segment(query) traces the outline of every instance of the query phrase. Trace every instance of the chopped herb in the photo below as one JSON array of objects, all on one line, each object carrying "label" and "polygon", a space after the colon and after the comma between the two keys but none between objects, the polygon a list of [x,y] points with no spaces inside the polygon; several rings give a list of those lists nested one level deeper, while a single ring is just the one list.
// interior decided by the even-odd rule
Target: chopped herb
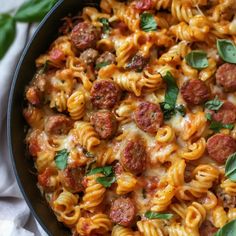
[{"label": "chopped herb", "polygon": [[149,13],[143,13],[141,16],[140,22],[140,26],[143,31],[147,32],[152,31],[156,31],[157,29],[157,23],[153,15]]},{"label": "chopped herb", "polygon": [[189,54],[185,56],[185,61],[186,59],[187,64],[193,68],[200,70],[208,67],[209,63],[208,62],[207,55],[204,51],[196,50],[189,53]]},{"label": "chopped herb", "polygon": [[167,213],[159,213],[151,211],[147,211],[145,214],[145,217],[149,219],[171,219],[173,216],[173,214]]},{"label": "chopped herb", "polygon": [[83,154],[88,158],[94,158],[95,157],[93,153],[89,152],[85,149],[83,147]]},{"label": "chopped herb", "polygon": [[56,165],[58,169],[63,170],[67,167],[67,164],[69,152],[68,153],[67,149],[63,149],[61,150],[56,153],[55,160]]},{"label": "chopped herb", "polygon": [[186,114],[186,108],[181,104],[182,105],[178,105],[174,108],[184,117]]},{"label": "chopped herb", "polygon": [[110,31],[110,27],[109,22],[107,18],[102,18],[99,20],[103,25],[103,33],[105,33],[105,34],[109,32]]},{"label": "chopped herb", "polygon": [[211,121],[212,119],[212,115],[210,113],[206,113],[205,115],[208,121]]},{"label": "chopped herb", "polygon": [[114,176],[107,176],[103,177],[99,177],[95,180],[102,185],[107,188],[110,187],[111,187],[112,184],[116,181],[116,177]]},{"label": "chopped herb", "polygon": [[219,229],[215,235],[216,236],[235,236],[236,234],[236,220],[233,220],[223,226],[221,229]]},{"label": "chopped herb", "polygon": [[232,124],[223,124],[219,122],[215,121],[212,121],[209,127],[209,128],[215,132],[219,132],[220,130],[224,128],[226,129],[230,129],[230,130],[234,128],[234,125]]},{"label": "chopped herb", "polygon": [[223,60],[227,62],[236,64],[236,47],[234,43],[230,40],[222,39],[218,39],[217,42],[217,49],[220,56]]},{"label": "chopped herb", "polygon": [[108,176],[112,174],[113,172],[112,166],[105,166],[103,167],[97,167],[93,169],[88,173],[87,174],[87,175],[91,175],[99,173],[105,174],[103,175]]},{"label": "chopped herb", "polygon": [[236,182],[236,153],[234,153],[230,155],[227,160],[225,166],[225,175],[231,180],[235,182]]},{"label": "chopped herb", "polygon": [[218,97],[215,97],[214,100],[207,101],[205,104],[205,107],[210,110],[217,111],[219,110],[224,103],[222,101],[218,100]]},{"label": "chopped herb", "polygon": [[101,68],[106,66],[110,64],[111,63],[105,61],[97,64],[96,63],[95,69],[97,70],[101,69]]}]

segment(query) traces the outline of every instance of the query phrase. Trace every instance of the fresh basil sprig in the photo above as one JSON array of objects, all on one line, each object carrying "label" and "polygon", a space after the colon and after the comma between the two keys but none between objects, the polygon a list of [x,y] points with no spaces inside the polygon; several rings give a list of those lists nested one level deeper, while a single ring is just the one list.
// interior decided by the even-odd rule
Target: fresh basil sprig
[{"label": "fresh basil sprig", "polygon": [[103,24],[103,29],[102,30],[104,34],[105,32],[105,34],[109,32],[110,31],[110,27],[109,22],[107,18],[102,18],[98,20]]},{"label": "fresh basil sprig", "polygon": [[229,156],[226,162],[225,167],[225,175],[231,180],[235,182],[236,182],[236,153],[233,153],[233,154]]},{"label": "fresh basil sprig", "polygon": [[197,50],[193,50],[195,51],[191,51],[189,54],[185,56],[186,63],[193,68],[200,70],[208,67],[209,63],[208,62],[207,55],[208,54],[203,51]]},{"label": "fresh basil sprig", "polygon": [[95,69],[97,70],[101,69],[101,68],[106,66],[110,64],[111,63],[105,61],[97,64],[96,63]]},{"label": "fresh basil sprig", "polygon": [[230,40],[222,39],[218,39],[217,42],[217,49],[220,56],[223,60],[227,62],[236,64],[236,47],[234,43]]},{"label": "fresh basil sprig", "polygon": [[107,176],[103,177],[99,177],[95,180],[102,185],[107,188],[110,187],[111,187],[112,184],[116,181],[116,177],[114,176]]},{"label": "fresh basil sprig", "polygon": [[145,214],[145,217],[149,219],[171,219],[173,216],[173,214],[167,213],[159,213],[151,211],[147,211]]},{"label": "fresh basil sprig", "polygon": [[140,25],[141,29],[146,32],[152,31],[156,31],[157,29],[157,23],[154,17],[151,13],[143,13],[142,15],[141,13]]},{"label": "fresh basil sprig", "polygon": [[108,176],[111,174],[112,174],[113,171],[112,166],[105,166],[104,167],[100,167],[92,168],[94,169],[90,170],[89,174],[88,172],[87,175],[91,175],[99,173],[105,174],[103,175]]},{"label": "fresh basil sprig", "polygon": [[233,220],[223,226],[221,229],[219,229],[215,235],[216,236],[235,236],[236,234],[236,220]]},{"label": "fresh basil sprig", "polygon": [[69,153],[67,150],[68,149],[63,149],[61,150],[56,153],[55,160],[56,165],[58,169],[63,170],[67,167],[67,164]]},{"label": "fresh basil sprig", "polygon": [[205,103],[205,107],[210,110],[217,111],[219,110],[224,103],[225,102],[223,102],[217,99],[219,98],[216,97],[212,100],[210,100]]}]

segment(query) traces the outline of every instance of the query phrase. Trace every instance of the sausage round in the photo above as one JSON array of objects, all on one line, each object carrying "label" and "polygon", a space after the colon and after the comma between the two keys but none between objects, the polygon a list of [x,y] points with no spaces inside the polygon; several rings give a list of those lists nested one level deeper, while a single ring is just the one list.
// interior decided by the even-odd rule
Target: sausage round
[{"label": "sausage round", "polygon": [[144,145],[140,140],[136,139],[132,140],[130,140],[125,147],[121,156],[121,163],[124,168],[125,169],[130,172],[134,174],[139,174],[143,172],[146,168],[146,159],[147,155],[146,150]]},{"label": "sausage round", "polygon": [[71,192],[73,192],[74,193],[83,191],[84,187],[83,188],[82,182],[84,175],[84,171],[81,170],[83,169],[76,167],[67,167],[67,168],[59,173],[60,179],[63,187],[64,187]]},{"label": "sausage round", "polygon": [[226,92],[232,92],[236,91],[236,65],[234,64],[226,63],[222,65],[217,69],[216,76],[216,83],[221,86],[223,87]]},{"label": "sausage round", "polygon": [[50,134],[60,135],[63,134],[67,134],[72,127],[73,125],[73,121],[65,115],[61,114],[57,114],[59,115],[54,115],[50,116],[45,124],[45,131]]},{"label": "sausage round", "polygon": [[115,117],[112,112],[108,111],[101,111],[94,113],[91,117],[91,123],[92,123],[94,127],[96,132],[97,132],[101,139],[108,139],[110,138],[116,133],[117,129],[117,121]]},{"label": "sausage round", "polygon": [[31,104],[36,106],[40,105],[40,104],[42,100],[42,94],[40,90],[35,86],[30,86],[32,87],[28,87],[26,91],[26,98]]},{"label": "sausage round", "polygon": [[215,134],[207,140],[207,149],[209,154],[212,159],[221,164],[224,164],[227,159],[229,156],[230,155],[236,151],[236,143],[234,139],[230,136],[225,134]]},{"label": "sausage round", "polygon": [[153,103],[147,102],[141,102],[135,111],[134,114],[134,118],[137,125],[140,129],[144,131],[149,133],[154,134],[156,133],[158,128],[162,125],[163,121],[163,114],[159,105]]},{"label": "sausage round", "polygon": [[226,101],[220,108],[217,112],[212,112],[212,119],[218,122],[220,122],[224,124],[231,124],[235,122],[236,118],[236,106],[230,102],[228,101]]},{"label": "sausage round", "polygon": [[135,55],[134,56],[128,64],[127,67],[127,69],[129,69],[137,71],[142,71],[144,67],[148,64],[149,58],[146,58],[140,55],[137,54]]},{"label": "sausage round", "polygon": [[208,220],[205,220],[202,224],[199,230],[200,236],[212,236],[216,233],[218,229]]},{"label": "sausage round", "polygon": [[87,22],[80,22],[73,28],[71,34],[71,38],[72,42],[77,49],[82,51],[87,49],[90,48],[94,48],[96,45],[96,43],[99,39],[101,35],[101,33],[99,29],[95,27],[91,24]]},{"label": "sausage round", "polygon": [[135,207],[131,199],[130,198],[126,198],[120,197],[113,202],[111,207],[110,214],[109,214],[112,221],[113,222],[117,224],[121,225],[125,227],[131,226],[133,223],[135,218],[136,210],[135,212]]},{"label": "sausage round", "polygon": [[188,104],[193,105],[198,105],[203,103],[209,99],[210,95],[209,90],[205,83],[202,81],[198,79],[192,79],[187,81],[186,81],[181,88],[181,93],[183,98]]},{"label": "sausage round", "polygon": [[115,105],[119,100],[121,95],[121,91],[119,87],[114,81],[102,79],[103,80],[98,80],[94,82],[91,91],[91,101],[94,107],[98,108],[99,109],[110,109],[114,107]]},{"label": "sausage round", "polygon": [[116,58],[114,54],[108,51],[105,52],[99,56],[97,60],[96,61],[96,65],[102,64],[104,63],[106,64],[104,65],[115,64],[116,60]]},{"label": "sausage round", "polygon": [[138,0],[136,1],[135,2],[135,8],[142,11],[148,10],[152,8],[153,4],[152,5],[152,0]]},{"label": "sausage round", "polygon": [[225,192],[219,185],[216,190],[216,195],[223,205],[224,208],[234,208],[236,205],[236,196],[230,195]]},{"label": "sausage round", "polygon": [[80,58],[81,59],[87,64],[94,64],[98,56],[99,55],[97,50],[90,48],[81,53]]}]

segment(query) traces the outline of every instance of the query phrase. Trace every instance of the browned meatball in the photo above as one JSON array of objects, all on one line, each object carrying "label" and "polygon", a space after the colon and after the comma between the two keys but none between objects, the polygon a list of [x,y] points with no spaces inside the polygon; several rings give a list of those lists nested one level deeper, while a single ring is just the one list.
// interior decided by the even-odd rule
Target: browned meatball
[{"label": "browned meatball", "polygon": [[224,164],[225,162],[229,156],[230,155],[236,151],[236,143],[234,139],[231,136],[223,134],[215,134],[207,140],[207,149],[209,154],[212,159],[221,164]]},{"label": "browned meatball", "polygon": [[121,156],[121,163],[126,170],[129,171],[134,174],[139,174],[143,172],[146,168],[146,159],[147,155],[145,147],[143,143],[137,138],[129,141],[128,141],[125,147]]},{"label": "browned meatball", "polygon": [[217,84],[223,87],[226,92],[232,92],[236,91],[236,65],[234,64],[226,63],[222,65],[217,69],[216,76],[216,80]]},{"label": "browned meatball", "polygon": [[97,50],[90,48],[81,53],[80,57],[83,61],[84,62],[87,64],[94,64],[99,54]]},{"label": "browned meatball", "polygon": [[26,90],[26,98],[31,104],[36,106],[40,105],[40,104],[42,100],[42,92],[35,86],[30,86],[32,87],[28,87]]},{"label": "browned meatball", "polygon": [[71,38],[72,42],[77,49],[82,51],[87,49],[90,48],[94,48],[96,45],[96,43],[99,39],[101,35],[101,33],[99,29],[95,27],[91,24],[87,22],[80,22],[73,28],[71,34]]},{"label": "browned meatball", "polygon": [[209,90],[205,83],[202,81],[198,79],[191,79],[184,83],[182,87],[181,88],[181,93],[183,97],[183,98],[188,104],[193,105],[197,105],[201,104],[205,102],[209,99],[210,95]]},{"label": "browned meatball", "polygon": [[216,194],[218,198],[221,202],[222,203],[224,208],[235,208],[236,206],[236,196],[234,196],[227,194],[219,185],[216,190]]},{"label": "browned meatball", "polygon": [[99,68],[101,68],[103,64],[104,65],[115,64],[116,62],[116,58],[114,54],[108,51],[105,52],[99,56],[99,57],[96,61],[96,66]]},{"label": "browned meatball", "polygon": [[50,134],[60,135],[63,134],[67,134],[72,127],[73,125],[73,121],[65,115],[61,114],[57,114],[59,115],[54,115],[50,116],[45,124],[45,131]]},{"label": "browned meatball", "polygon": [[98,108],[99,109],[110,109],[114,107],[115,105],[119,100],[121,95],[121,91],[119,87],[114,81],[102,79],[103,80],[98,80],[94,82],[91,91],[91,101],[94,107]]},{"label": "browned meatball", "polygon": [[94,126],[96,132],[97,132],[101,139],[108,139],[110,138],[116,133],[117,129],[117,121],[113,113],[109,111],[100,111],[95,113],[94,113],[91,118],[91,122]]},{"label": "browned meatball", "polygon": [[152,9],[153,5],[153,4],[152,0],[137,0],[133,3],[135,3],[135,8],[142,11],[148,10]]},{"label": "browned meatball", "polygon": [[131,60],[128,64],[127,67],[127,69],[129,69],[137,71],[142,71],[144,67],[148,64],[149,60],[149,58],[146,58],[140,55],[136,54]]},{"label": "browned meatball", "polygon": [[202,224],[199,230],[200,236],[212,236],[216,233],[218,229],[208,220],[205,220]]},{"label": "browned meatball", "polygon": [[220,122],[224,124],[231,124],[235,122],[236,118],[236,106],[230,102],[228,101],[226,101],[221,107],[218,111],[210,113],[212,114],[212,119],[216,121]]},{"label": "browned meatball", "polygon": [[110,217],[112,221],[113,222],[122,226],[127,227],[131,226],[134,222],[136,211],[135,212],[135,207],[131,199],[129,198],[125,198],[121,197],[117,199],[112,203],[112,204],[110,212]]},{"label": "browned meatball", "polygon": [[67,168],[59,173],[60,179],[62,183],[63,188],[64,187],[71,192],[73,192],[74,193],[83,191],[84,187],[83,188],[82,181],[84,176],[84,172],[81,168],[77,167],[70,167],[68,166]]},{"label": "browned meatball", "polygon": [[141,102],[135,111],[134,114],[134,118],[137,125],[140,129],[144,131],[149,133],[154,134],[156,133],[158,128],[162,125],[163,121],[163,114],[159,105],[157,104],[152,103],[148,102]]}]

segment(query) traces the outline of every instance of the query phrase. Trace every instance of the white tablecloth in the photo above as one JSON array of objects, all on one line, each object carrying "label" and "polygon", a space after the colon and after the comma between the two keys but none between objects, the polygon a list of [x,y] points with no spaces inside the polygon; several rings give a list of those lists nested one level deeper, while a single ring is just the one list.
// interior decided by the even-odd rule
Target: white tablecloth
[{"label": "white tablecloth", "polygon": [[[0,236],[45,236],[47,235],[38,224],[32,215],[21,194],[12,169],[9,152],[6,140],[6,114],[9,91],[15,68],[23,49],[27,41],[32,35],[36,27],[34,24],[30,26],[27,24],[17,23],[17,33],[16,38],[10,49],[4,58],[0,62],[0,164]],[[0,0],[0,13],[3,12],[13,11],[25,0]]]}]

